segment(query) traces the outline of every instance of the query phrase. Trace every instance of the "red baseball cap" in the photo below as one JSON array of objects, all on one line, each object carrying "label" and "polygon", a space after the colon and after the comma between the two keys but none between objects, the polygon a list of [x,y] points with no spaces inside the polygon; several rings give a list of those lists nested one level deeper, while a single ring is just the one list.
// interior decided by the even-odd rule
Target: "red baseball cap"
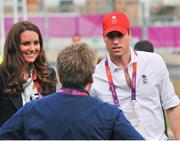
[{"label": "red baseball cap", "polygon": [[130,27],[130,23],[127,16],[124,13],[120,12],[111,12],[113,13],[109,13],[104,16],[103,21],[103,34],[105,35],[110,32],[114,31],[118,31],[124,34],[127,33],[127,32]]}]

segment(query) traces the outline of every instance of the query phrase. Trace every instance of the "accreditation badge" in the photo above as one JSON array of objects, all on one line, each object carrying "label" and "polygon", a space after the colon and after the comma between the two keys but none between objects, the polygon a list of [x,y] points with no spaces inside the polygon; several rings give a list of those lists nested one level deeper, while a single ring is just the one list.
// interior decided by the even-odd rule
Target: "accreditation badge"
[{"label": "accreditation badge", "polygon": [[136,101],[133,101],[132,104],[132,110],[129,112],[124,112],[124,113],[126,117],[131,123],[136,130],[143,135],[144,133],[144,128],[138,116],[137,112],[137,108],[138,106]]}]

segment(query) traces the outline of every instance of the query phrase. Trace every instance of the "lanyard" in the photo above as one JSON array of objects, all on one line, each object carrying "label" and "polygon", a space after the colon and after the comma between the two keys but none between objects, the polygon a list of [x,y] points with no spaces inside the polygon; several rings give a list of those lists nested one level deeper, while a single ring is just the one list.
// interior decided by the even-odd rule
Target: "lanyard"
[{"label": "lanyard", "polygon": [[[120,106],[119,102],[115,88],[115,86],[113,82],[112,76],[109,65],[108,66],[108,61],[106,57],[105,64],[106,72],[108,79],[108,81],[112,95],[114,103],[117,107]],[[131,88],[131,99],[132,101],[136,101],[136,78],[137,66],[137,62],[134,62],[133,65],[132,79]]]},{"label": "lanyard", "polygon": [[80,91],[72,89],[66,88],[62,88],[57,91],[60,92],[62,94],[72,95],[76,95],[77,97],[77,95],[80,96],[88,96],[89,95],[87,91],[80,92]]}]

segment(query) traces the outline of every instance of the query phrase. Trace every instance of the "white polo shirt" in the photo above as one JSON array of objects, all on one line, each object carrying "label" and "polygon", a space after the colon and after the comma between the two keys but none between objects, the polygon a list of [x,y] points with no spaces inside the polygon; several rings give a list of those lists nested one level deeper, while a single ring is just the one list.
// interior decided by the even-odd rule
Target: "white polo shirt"
[{"label": "white polo shirt", "polygon": [[[144,131],[140,133],[147,139],[168,139],[164,132],[165,130],[163,113],[162,108],[166,110],[180,104],[179,99],[175,93],[173,86],[169,78],[169,74],[165,63],[162,58],[158,54],[140,51],[136,51],[137,56],[131,48],[131,60],[129,64],[128,63],[128,68],[129,74],[132,80],[132,66],[133,62],[137,62],[136,88],[136,112],[139,119],[142,125],[143,125]],[[131,90],[128,86],[125,78],[124,71],[113,63],[108,55],[107,57],[109,65],[112,75],[113,81],[117,95],[120,105],[119,109],[122,109],[125,115],[129,113],[133,113],[133,108],[131,98]],[[106,73],[105,64],[105,58],[96,66],[95,72],[93,76],[93,84],[91,89],[90,94],[104,101],[109,103],[114,104],[108,80]],[[127,117],[132,124],[134,125],[131,120]]]}]

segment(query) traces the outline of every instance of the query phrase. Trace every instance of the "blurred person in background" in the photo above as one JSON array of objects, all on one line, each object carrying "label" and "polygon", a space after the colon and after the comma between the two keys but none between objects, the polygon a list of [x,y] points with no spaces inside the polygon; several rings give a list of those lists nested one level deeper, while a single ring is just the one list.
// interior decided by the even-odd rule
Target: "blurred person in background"
[{"label": "blurred person in background", "polygon": [[134,47],[135,50],[140,51],[153,52],[154,52],[154,47],[152,43],[150,41],[146,40],[141,40],[137,42]]},{"label": "blurred person in background", "polygon": [[[79,34],[74,34],[71,38],[71,39],[73,43],[77,43],[81,41],[81,38]],[[101,61],[101,57],[96,53],[97,64]]]},{"label": "blurred person in background", "polygon": [[79,34],[75,34],[73,35],[72,35],[71,39],[73,43],[80,42],[81,38]]},{"label": "blurred person in background", "polygon": [[103,102],[93,97],[89,96],[89,90],[93,81],[92,80],[92,76],[94,72],[96,63],[96,57],[94,52],[89,48],[87,44],[83,43],[77,43],[66,47],[58,54],[57,61],[57,70],[60,82],[62,83],[62,88],[55,93],[38,100],[33,101],[28,103],[21,109],[0,128],[0,139],[30,139],[35,140],[43,139],[50,140],[59,139],[64,140],[83,139],[83,140],[92,139],[100,140],[117,139],[142,140],[143,138],[132,126],[128,120],[124,116],[121,110],[114,106]]},{"label": "blurred person in background", "polygon": [[2,64],[0,66],[0,122],[0,126],[9,118],[19,109],[28,102],[32,100],[40,98],[53,92],[55,92],[56,88],[56,77],[55,70],[49,67],[46,60],[45,51],[43,46],[43,42],[42,37],[40,31],[37,26],[27,21],[22,21],[13,25],[8,34],[5,42],[4,51],[4,56]]},{"label": "blurred person in background", "polygon": [[145,139],[169,139],[165,133],[165,126],[164,122],[163,109],[166,110],[169,121],[170,126],[174,134],[176,139],[180,139],[180,101],[178,97],[175,93],[173,86],[169,78],[169,74],[165,63],[162,58],[158,54],[140,51],[135,51],[130,47],[131,35],[131,28],[129,20],[127,16],[122,12],[113,12],[105,15],[103,19],[103,38],[108,52],[108,56],[101,61],[96,67],[95,72],[93,76],[93,82],[90,94],[106,102],[113,104],[123,111],[127,118],[137,130],[142,134]]}]

